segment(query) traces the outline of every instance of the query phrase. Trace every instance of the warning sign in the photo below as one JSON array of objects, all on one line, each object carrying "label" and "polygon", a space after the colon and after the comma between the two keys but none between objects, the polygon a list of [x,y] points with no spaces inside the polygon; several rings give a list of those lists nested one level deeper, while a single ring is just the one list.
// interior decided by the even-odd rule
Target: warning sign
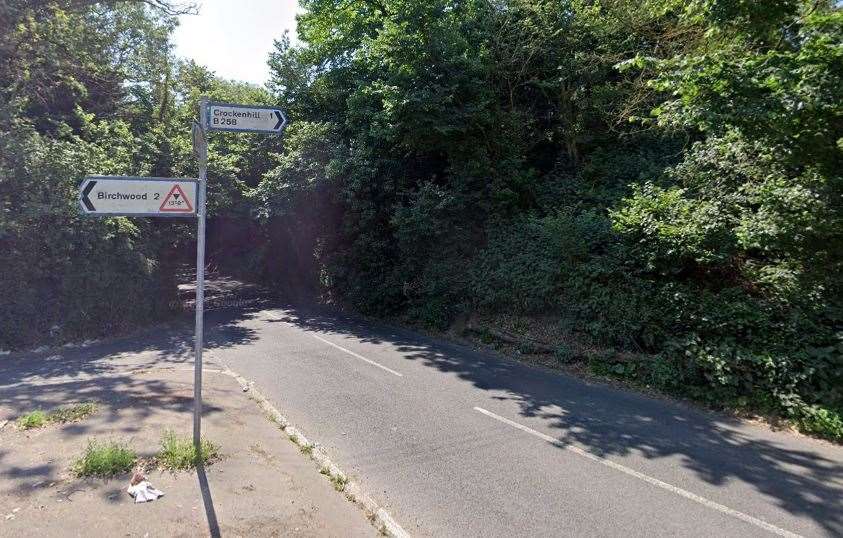
[{"label": "warning sign", "polygon": [[162,203],[159,210],[163,212],[169,212],[192,213],[193,209],[187,196],[178,184],[174,184]]},{"label": "warning sign", "polygon": [[192,179],[107,176],[88,176],[80,186],[80,209],[86,214],[94,216],[127,216],[192,217],[196,215],[197,181]]}]

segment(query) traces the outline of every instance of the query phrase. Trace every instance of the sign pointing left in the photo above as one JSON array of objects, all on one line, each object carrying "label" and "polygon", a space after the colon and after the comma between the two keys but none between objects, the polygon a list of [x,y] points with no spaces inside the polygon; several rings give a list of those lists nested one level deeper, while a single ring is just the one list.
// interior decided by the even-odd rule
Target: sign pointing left
[{"label": "sign pointing left", "polygon": [[96,216],[154,216],[173,217],[186,216],[191,217],[196,215],[196,203],[197,181],[189,179],[109,176],[89,176],[80,184],[80,207],[85,214]]}]

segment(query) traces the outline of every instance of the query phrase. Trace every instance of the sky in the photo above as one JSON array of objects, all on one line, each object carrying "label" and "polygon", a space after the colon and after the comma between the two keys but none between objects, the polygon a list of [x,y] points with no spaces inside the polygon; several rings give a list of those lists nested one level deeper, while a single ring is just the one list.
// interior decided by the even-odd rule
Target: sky
[{"label": "sky", "polygon": [[214,71],[219,77],[241,80],[262,85],[268,80],[268,68],[266,64],[269,52],[273,49],[273,40],[281,37],[285,29],[289,30],[291,38],[295,43],[295,16],[297,9],[297,0],[194,0],[199,6],[199,15],[184,15],[179,18],[180,23],[174,32],[175,52],[179,57],[190,58]]}]

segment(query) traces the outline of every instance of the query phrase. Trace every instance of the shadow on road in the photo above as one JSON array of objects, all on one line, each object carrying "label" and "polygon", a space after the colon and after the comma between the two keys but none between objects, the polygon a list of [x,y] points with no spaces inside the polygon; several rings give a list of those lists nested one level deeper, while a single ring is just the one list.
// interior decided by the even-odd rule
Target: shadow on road
[{"label": "shadow on road", "polygon": [[[672,458],[710,485],[719,486],[735,481],[744,482],[794,516],[810,518],[833,535],[843,535],[843,465],[840,458],[829,457],[830,450],[797,449],[785,436],[744,428],[735,419],[577,379],[564,374],[556,374],[420,335],[403,329],[375,324],[321,308],[284,306],[282,321],[310,331],[353,337],[364,342],[392,345],[405,359],[454,375],[482,390],[495,392],[496,398],[516,402],[523,417],[537,418],[556,431],[561,444],[576,444],[599,456],[621,456],[635,452],[649,459]],[[150,367],[192,367],[193,331],[188,323],[179,328],[152,330],[143,335],[41,357],[22,355],[0,360],[0,419],[11,418],[31,409],[52,407],[57,398],[75,388],[74,401],[107,400],[118,391],[161,392],[161,399],[153,405],[171,406],[189,413],[193,404],[189,398],[169,400],[155,381],[126,373],[127,366],[141,370]],[[266,305],[212,312],[206,316],[206,350],[246,347],[258,338],[255,330],[242,325]],[[209,489],[202,492],[211,531],[216,521]],[[84,426],[69,424],[67,435],[80,435]],[[34,470],[19,469],[11,472],[38,472]]]},{"label": "shadow on road", "polygon": [[737,481],[748,484],[791,514],[812,519],[833,535],[843,535],[843,465],[840,458],[832,459],[812,450],[799,450],[785,444],[783,436],[752,434],[742,431],[738,420],[723,416],[581,380],[564,374],[557,374],[477,352],[469,348],[442,342],[402,329],[378,325],[318,308],[285,307],[283,320],[306,330],[352,337],[375,344],[387,343],[396,348],[406,360],[418,361],[426,366],[455,375],[481,389],[507,395],[497,399],[517,402],[522,416],[539,418],[558,432],[556,436],[561,444],[576,444],[599,456],[624,455],[635,452],[649,459],[678,458],[682,465],[707,483],[718,486]]},{"label": "shadow on road", "polygon": [[[87,401],[112,401],[115,397],[130,398],[135,394],[153,395],[147,405],[151,407],[159,406],[188,412],[192,411],[192,398],[172,396],[161,382],[135,374],[149,368],[193,368],[193,325],[183,324],[179,327],[152,328],[140,334],[92,345],[84,348],[69,348],[43,353],[19,353],[14,356],[0,359],[0,420],[13,418],[35,409],[48,409],[60,404]],[[253,330],[237,325],[241,321],[247,318],[254,309],[214,311],[206,315],[205,350],[230,348],[247,345],[256,338]],[[72,430],[83,425],[68,425],[68,435],[85,432]],[[203,414],[214,412],[213,408],[203,409]]]}]

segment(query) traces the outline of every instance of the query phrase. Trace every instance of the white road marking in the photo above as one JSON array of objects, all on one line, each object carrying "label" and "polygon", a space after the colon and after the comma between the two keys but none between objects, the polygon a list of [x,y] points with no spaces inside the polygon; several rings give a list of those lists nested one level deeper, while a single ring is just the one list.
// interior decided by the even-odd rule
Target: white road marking
[{"label": "white road marking", "polygon": [[565,444],[554,438],[484,409],[479,407],[473,407],[476,411],[525,432],[535,436],[549,443],[648,483],[655,486],[713,509],[736,518],[777,535],[792,538],[802,538],[801,535],[780,528],[761,520],[725,506],[683,489],[672,485],[609,460],[602,458],[575,446],[569,444]]},{"label": "white road marking", "polygon": [[[329,345],[369,364],[375,366],[396,376],[402,377],[404,375],[381,364],[362,356],[352,351],[327,340],[311,332],[304,331],[309,335],[319,340],[324,343]],[[278,321],[283,321],[283,319],[279,317],[273,312],[269,312],[268,315],[271,319]]]},{"label": "white road marking", "polygon": [[327,340],[313,333],[308,332],[309,335],[337,349],[346,353],[367,363],[382,369],[390,373],[399,377],[403,377],[404,375],[383,365],[360,355],[352,351]]}]

